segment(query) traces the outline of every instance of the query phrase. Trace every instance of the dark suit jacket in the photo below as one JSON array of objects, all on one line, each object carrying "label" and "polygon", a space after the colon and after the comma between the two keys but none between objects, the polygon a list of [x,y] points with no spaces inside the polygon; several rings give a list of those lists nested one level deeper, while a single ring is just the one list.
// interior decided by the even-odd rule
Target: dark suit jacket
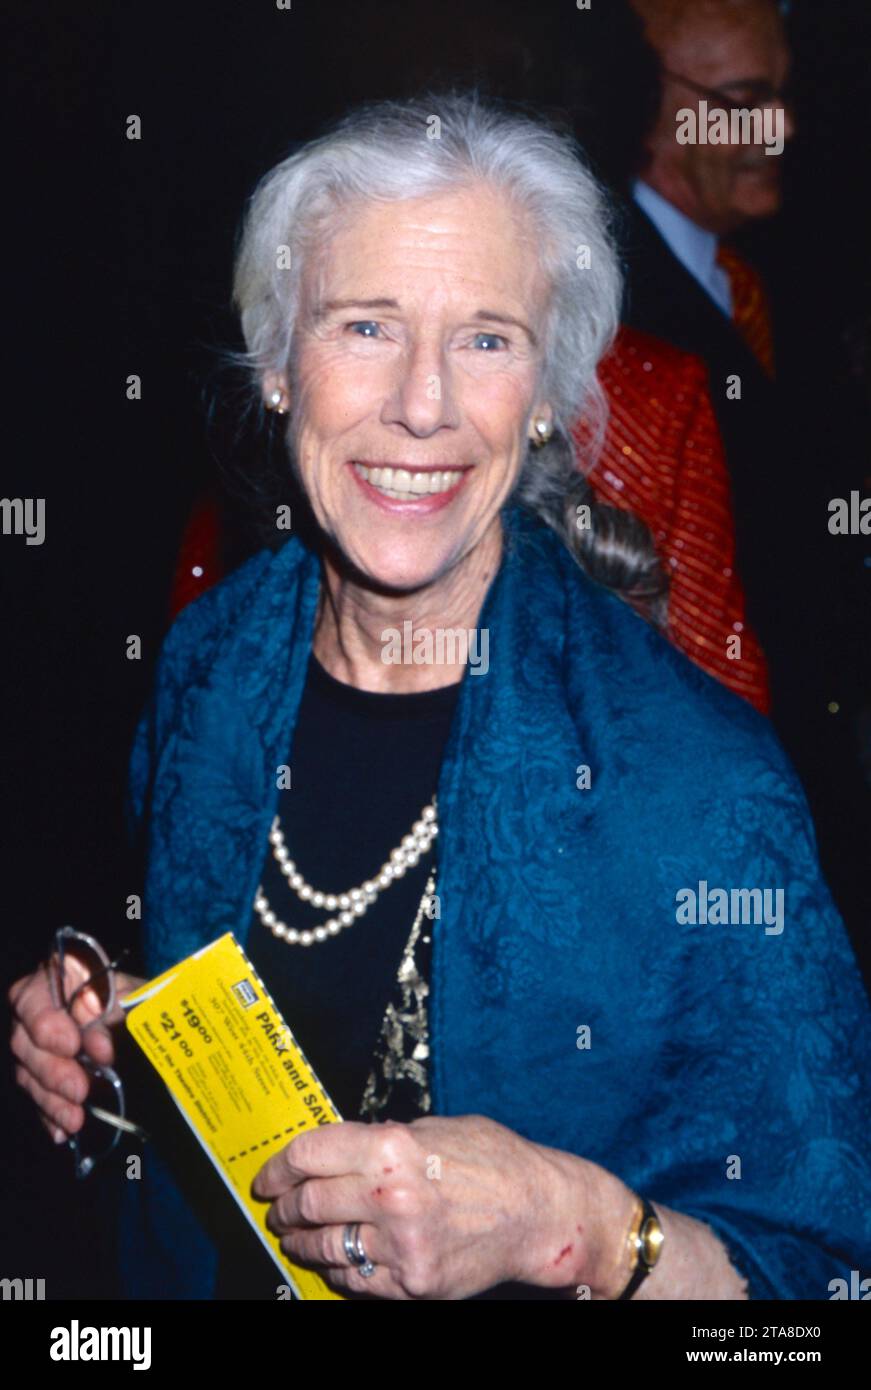
[{"label": "dark suit jacket", "polygon": [[[780,505],[778,432],[783,408],[778,388],[769,380],[733,325],[675,256],[648,217],[633,203],[626,208],[623,239],[627,278],[623,321],[700,357],[708,366],[711,396],[726,449],[735,512],[737,565],[747,592],[748,612],[764,644],[777,644],[777,624],[773,620],[771,597],[773,581],[770,535]],[[726,399],[727,379],[736,375],[741,379],[741,400]]]}]

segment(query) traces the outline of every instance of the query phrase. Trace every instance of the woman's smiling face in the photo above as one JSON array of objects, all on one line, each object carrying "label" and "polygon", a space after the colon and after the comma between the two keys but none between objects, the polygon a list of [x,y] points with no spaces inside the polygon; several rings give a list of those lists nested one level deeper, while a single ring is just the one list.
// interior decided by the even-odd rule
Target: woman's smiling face
[{"label": "woman's smiling face", "polygon": [[[320,525],[362,576],[390,590],[415,590],[437,581],[473,550],[495,524],[525,457],[531,417],[551,419],[548,403],[537,398],[548,291],[532,230],[505,196],[488,186],[478,185],[430,197],[357,206],[304,273],[296,347],[293,411],[293,444],[301,480]],[[267,394],[283,380],[266,380]]]}]

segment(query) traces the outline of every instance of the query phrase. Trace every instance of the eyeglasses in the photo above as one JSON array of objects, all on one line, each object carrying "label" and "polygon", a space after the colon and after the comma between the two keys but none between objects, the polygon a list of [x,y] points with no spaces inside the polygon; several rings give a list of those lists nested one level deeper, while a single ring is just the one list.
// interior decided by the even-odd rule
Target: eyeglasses
[{"label": "eyeglasses", "polygon": [[[66,925],[55,933],[53,951],[46,966],[53,1003],[67,1012],[83,1033],[103,1021],[116,1010],[117,996],[114,971],[128,953],[125,949],[112,962],[97,939]],[[96,1165],[116,1148],[123,1133],[129,1133],[145,1143],[148,1137],[145,1131],[126,1117],[124,1090],[120,1077],[112,1067],[98,1064],[81,1049],[75,1060],[88,1072],[91,1082],[88,1097],[85,1103],[86,1119],[83,1128],[67,1141],[73,1154],[76,1177],[82,1179],[90,1175]]]},{"label": "eyeglasses", "polygon": [[795,90],[793,85],[788,83],[778,90],[768,81],[759,81],[736,84],[736,89],[731,90],[724,88],[708,87],[672,70],[662,68],[663,75],[683,84],[704,98],[711,100],[726,108],[738,107],[745,108],[765,107],[774,104],[790,107],[795,104]]}]

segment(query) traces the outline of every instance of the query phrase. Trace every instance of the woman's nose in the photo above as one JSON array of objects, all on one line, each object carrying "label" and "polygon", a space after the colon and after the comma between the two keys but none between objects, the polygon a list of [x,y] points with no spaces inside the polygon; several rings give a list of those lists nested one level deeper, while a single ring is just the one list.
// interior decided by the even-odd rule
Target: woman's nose
[{"label": "woman's nose", "polygon": [[417,343],[409,349],[397,363],[394,387],[382,417],[385,423],[399,423],[416,435],[426,436],[445,426],[453,427],[458,423],[448,367],[440,344]]}]

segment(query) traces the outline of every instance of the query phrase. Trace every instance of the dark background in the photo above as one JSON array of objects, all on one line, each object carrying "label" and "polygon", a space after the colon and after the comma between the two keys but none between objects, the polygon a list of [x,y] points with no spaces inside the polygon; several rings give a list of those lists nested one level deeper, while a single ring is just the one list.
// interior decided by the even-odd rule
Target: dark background
[{"label": "dark background", "polygon": [[[6,717],[3,722],[4,818],[3,850],[4,985],[33,968],[57,927],[68,921],[113,943],[126,939],[125,898],[139,886],[125,855],[120,807],[130,740],[163,634],[175,551],[192,500],[212,476],[222,445],[204,427],[207,404],[221,394],[218,350],[238,345],[228,303],[234,236],[245,198],[261,173],[355,99],[408,92],[417,81],[460,74],[490,77],[493,88],[558,106],[564,97],[566,46],[587,17],[570,0],[535,3],[294,0],[289,12],[267,1],[124,5],[93,0],[82,6],[47,2],[17,14],[12,37],[6,220],[12,223],[7,262],[9,388],[2,493],[46,499],[46,544],[28,547],[22,537],[2,537]],[[831,379],[833,497],[867,474],[868,316],[869,7],[866,0],[797,1],[791,23],[799,83],[799,133],[790,162],[784,212],[752,237],[753,249],[771,277],[795,365],[811,394]],[[0,1275],[46,1277],[49,1296],[112,1296],[112,1241],[117,1169],[75,1185],[66,1154],[55,1152],[3,1066],[5,1176],[0,1183]],[[131,633],[142,636],[143,660],[127,661],[124,644]],[[143,377],[143,400],[124,399],[129,373]],[[142,141],[124,138],[129,114],[142,117]]]}]

